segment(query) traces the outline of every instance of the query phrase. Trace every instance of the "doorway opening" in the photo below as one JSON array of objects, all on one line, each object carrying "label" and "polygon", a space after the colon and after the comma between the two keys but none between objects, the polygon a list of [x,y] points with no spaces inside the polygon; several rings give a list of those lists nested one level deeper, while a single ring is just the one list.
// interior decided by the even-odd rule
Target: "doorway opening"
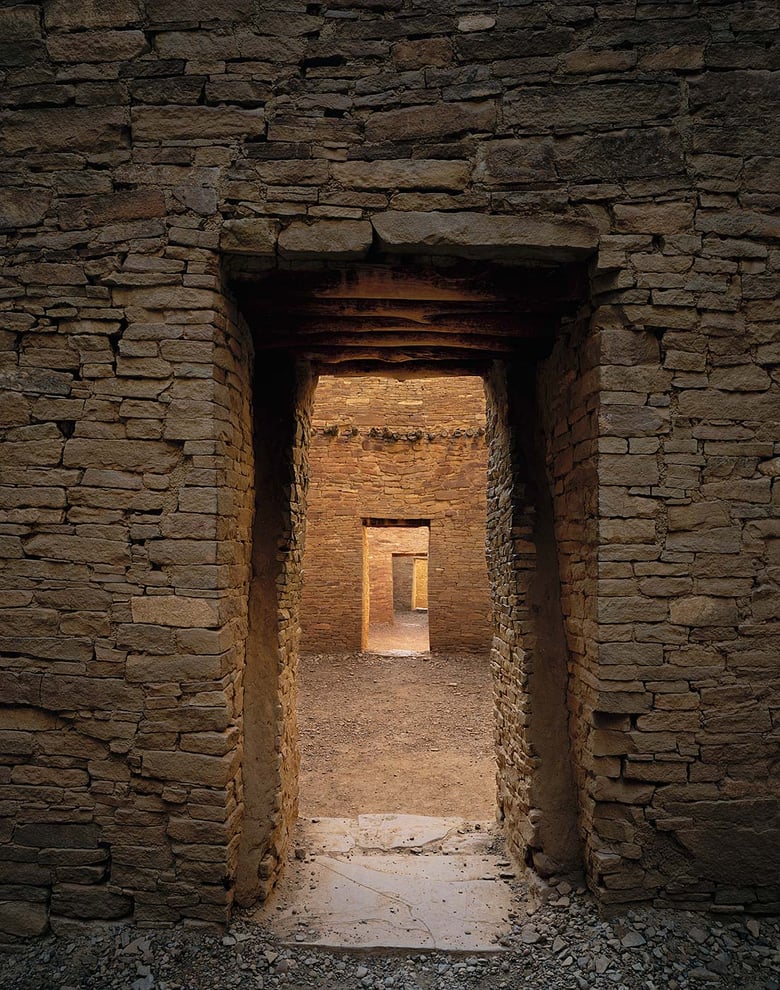
[{"label": "doorway opening", "polygon": [[476,375],[412,377],[393,375],[320,376],[312,404],[306,546],[303,557],[298,713],[301,760],[299,809],[303,816],[355,816],[370,813],[453,815],[485,821],[494,817],[496,800],[490,662],[490,594],[485,552],[487,460],[484,382]]},{"label": "doorway opening", "polygon": [[[580,859],[571,759],[580,784],[589,769],[575,762],[583,746],[580,677],[593,650],[588,624],[596,517],[590,504],[595,480],[597,375],[588,373],[587,312],[579,310],[588,276],[577,264],[517,267],[448,261],[431,268],[385,261],[305,271],[274,270],[270,279],[251,274],[237,292],[241,312],[256,333],[253,455],[255,508],[243,696],[245,754],[242,773],[243,821],[237,868],[239,902],[250,903],[273,887],[289,850],[298,810],[300,759],[296,702],[301,621],[304,646],[324,626],[323,600],[307,605],[312,568],[304,565],[305,520],[313,529],[313,396],[330,380],[372,375],[394,383],[436,376],[458,383],[470,375],[485,386],[488,425],[480,440],[487,453],[487,559],[491,689],[483,693],[493,711],[482,720],[493,729],[498,774],[497,814],[513,856],[549,873],[575,865]],[[327,542],[340,578],[328,592],[342,603],[353,594],[362,603],[363,519],[429,519],[428,597],[430,649],[441,649],[458,613],[437,608],[436,513],[367,505],[357,512],[342,497],[330,510]],[[361,655],[363,609],[342,609],[332,635],[333,650]],[[389,426],[360,438],[363,453],[397,441]],[[335,446],[354,434],[335,422],[322,427]],[[347,518],[357,531],[356,543],[341,538],[337,524]],[[363,709],[369,712],[375,694],[368,684],[362,696]],[[337,691],[329,719],[335,726],[341,716]],[[424,442],[428,431],[411,429],[415,441]],[[464,601],[473,601],[473,587],[466,581]]]},{"label": "doorway opening", "polygon": [[363,603],[362,646],[364,652],[392,655],[422,653],[430,650],[428,614],[428,563],[430,532],[430,520],[393,520],[363,519]]},{"label": "doorway opening", "polygon": [[[441,944],[476,951],[488,945],[506,913],[499,889],[507,901],[511,892],[501,872],[496,831],[496,755],[493,742],[490,655],[490,597],[485,552],[487,460],[484,382],[479,376],[409,378],[378,376],[321,376],[314,394],[310,445],[307,543],[304,553],[297,711],[301,762],[296,847],[306,859],[294,862],[269,915],[280,936],[370,947],[376,939],[419,949]],[[354,618],[360,620],[360,638],[351,651],[335,647]],[[476,884],[491,888],[484,925],[476,923]],[[393,914],[399,894],[414,904],[409,913]],[[448,906],[432,913],[421,906],[426,897]],[[315,916],[316,936],[300,921]],[[366,889],[377,899],[362,909]],[[351,920],[366,913],[371,919],[355,926]],[[449,918],[437,932],[436,919]]]}]

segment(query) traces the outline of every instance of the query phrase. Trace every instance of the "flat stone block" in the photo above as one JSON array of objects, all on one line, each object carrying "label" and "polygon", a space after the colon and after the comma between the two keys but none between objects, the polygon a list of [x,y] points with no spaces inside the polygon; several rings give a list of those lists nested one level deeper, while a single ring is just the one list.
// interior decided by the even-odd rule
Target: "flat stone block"
[{"label": "flat stone block", "polygon": [[[507,931],[513,896],[500,855],[485,848],[494,835],[489,828],[464,835],[457,834],[463,820],[400,815],[365,815],[356,822],[345,819],[326,819],[326,825],[307,823],[299,839],[307,853],[311,844],[331,850],[291,862],[277,895],[254,915],[284,942],[354,949],[393,948],[478,952],[501,951],[500,939]],[[420,847],[427,842],[441,842],[449,836],[459,839],[447,853],[433,853]],[[365,840],[383,852],[364,854]],[[475,836],[484,844],[482,848],[467,845]],[[409,855],[410,845],[423,855]],[[407,852],[387,852],[404,847]]]},{"label": "flat stone block", "polygon": [[0,933],[17,936],[28,937],[37,936],[43,934],[48,926],[48,909],[46,904],[11,901],[0,901]]},{"label": "flat stone block", "polygon": [[494,216],[475,213],[434,213],[389,211],[371,218],[375,231],[385,249],[403,253],[423,251],[427,253],[453,255],[458,257],[492,259],[509,258],[566,261],[587,257],[597,249],[598,233],[596,229],[582,223],[532,217]]},{"label": "flat stone block", "polygon": [[133,110],[132,118],[133,138],[139,141],[151,141],[227,139],[263,135],[266,127],[264,111],[222,107],[191,106],[139,107]]},{"label": "flat stone block", "polygon": [[84,885],[63,883],[53,887],[51,907],[52,913],[70,918],[86,920],[98,919],[105,920],[122,918],[130,914],[133,908],[132,898],[111,891],[100,885]]},{"label": "flat stone block", "polygon": [[35,189],[27,190],[20,188],[6,189],[3,199],[0,203],[0,230],[11,230],[39,224],[48,210],[52,196],[51,191],[43,189]]},{"label": "flat stone block", "polygon": [[434,160],[415,160],[405,161],[350,161],[332,164],[332,172],[335,179],[343,185],[358,189],[452,189],[456,190],[464,188],[468,180],[469,172],[468,163],[462,161]]},{"label": "flat stone block", "polygon": [[116,149],[123,145],[127,123],[127,110],[119,107],[92,108],[72,107],[56,107],[16,112],[5,117],[0,135],[0,152],[11,155],[29,152],[38,153],[49,151],[60,151],[65,144],[71,150],[87,150],[92,154]]},{"label": "flat stone block", "polygon": [[675,624],[695,626],[727,626],[734,625],[738,622],[737,607],[733,600],[703,596],[692,596],[673,601],[670,606],[670,621]]},{"label": "flat stone block", "polygon": [[210,787],[224,786],[232,775],[236,758],[236,753],[230,753],[222,757],[174,751],[151,751],[143,753],[142,757],[144,774],[153,777]]},{"label": "flat stone block", "polygon": [[214,599],[190,598],[177,595],[167,595],[163,596],[139,596],[131,599],[133,622],[154,624],[166,626],[192,628],[203,627],[207,628],[219,626],[219,602]]},{"label": "flat stone block", "polygon": [[243,218],[234,220],[228,220],[223,224],[220,236],[220,247],[221,251],[262,256],[273,256],[276,251],[276,245],[279,225],[275,221],[258,218]]},{"label": "flat stone block", "polygon": [[373,235],[371,224],[367,221],[334,221],[324,220],[309,224],[298,221],[294,222],[279,235],[279,253],[282,257],[303,259],[324,257],[343,260],[364,258],[372,243]]}]

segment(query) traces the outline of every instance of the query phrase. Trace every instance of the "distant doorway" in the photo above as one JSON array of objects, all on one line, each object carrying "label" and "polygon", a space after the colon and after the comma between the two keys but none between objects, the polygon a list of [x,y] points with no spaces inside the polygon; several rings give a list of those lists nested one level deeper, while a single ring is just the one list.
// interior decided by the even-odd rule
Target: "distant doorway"
[{"label": "distant doorway", "polygon": [[428,652],[430,648],[428,616],[428,557],[430,537],[429,520],[363,519],[363,621],[362,648],[364,652],[395,654]]}]

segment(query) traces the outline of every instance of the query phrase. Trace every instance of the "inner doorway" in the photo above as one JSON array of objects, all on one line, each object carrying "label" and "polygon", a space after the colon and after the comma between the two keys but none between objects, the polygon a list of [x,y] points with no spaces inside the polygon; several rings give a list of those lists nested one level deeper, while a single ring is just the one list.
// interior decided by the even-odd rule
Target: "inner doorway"
[{"label": "inner doorway", "polygon": [[485,554],[487,461],[484,383],[478,375],[410,377],[398,375],[321,376],[314,394],[301,618],[303,630],[299,665],[300,813],[303,817],[392,813],[459,817],[480,822],[496,818],[496,765],[492,726],[493,693],[490,665],[490,595]]},{"label": "inner doorway", "polygon": [[363,527],[363,610],[362,643],[364,652],[388,655],[405,655],[427,652],[430,648],[428,613],[428,567],[430,524],[428,520],[385,520],[365,519]]}]

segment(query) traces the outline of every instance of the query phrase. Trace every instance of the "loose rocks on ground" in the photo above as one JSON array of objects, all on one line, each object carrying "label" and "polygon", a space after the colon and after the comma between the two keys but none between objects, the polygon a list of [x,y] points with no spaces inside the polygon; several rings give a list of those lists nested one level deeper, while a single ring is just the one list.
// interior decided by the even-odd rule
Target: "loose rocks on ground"
[{"label": "loose rocks on ground", "polygon": [[356,954],[320,951],[304,946],[279,945],[247,917],[237,916],[225,934],[189,927],[157,931],[113,926],[49,936],[0,956],[0,985],[5,990],[252,990],[322,988],[326,990],[448,990],[674,990],[780,990],[780,918],[749,919],[644,909],[610,920],[600,918],[589,896],[564,884],[543,890],[543,898],[519,898],[511,931],[500,951],[474,957],[433,952]]}]

